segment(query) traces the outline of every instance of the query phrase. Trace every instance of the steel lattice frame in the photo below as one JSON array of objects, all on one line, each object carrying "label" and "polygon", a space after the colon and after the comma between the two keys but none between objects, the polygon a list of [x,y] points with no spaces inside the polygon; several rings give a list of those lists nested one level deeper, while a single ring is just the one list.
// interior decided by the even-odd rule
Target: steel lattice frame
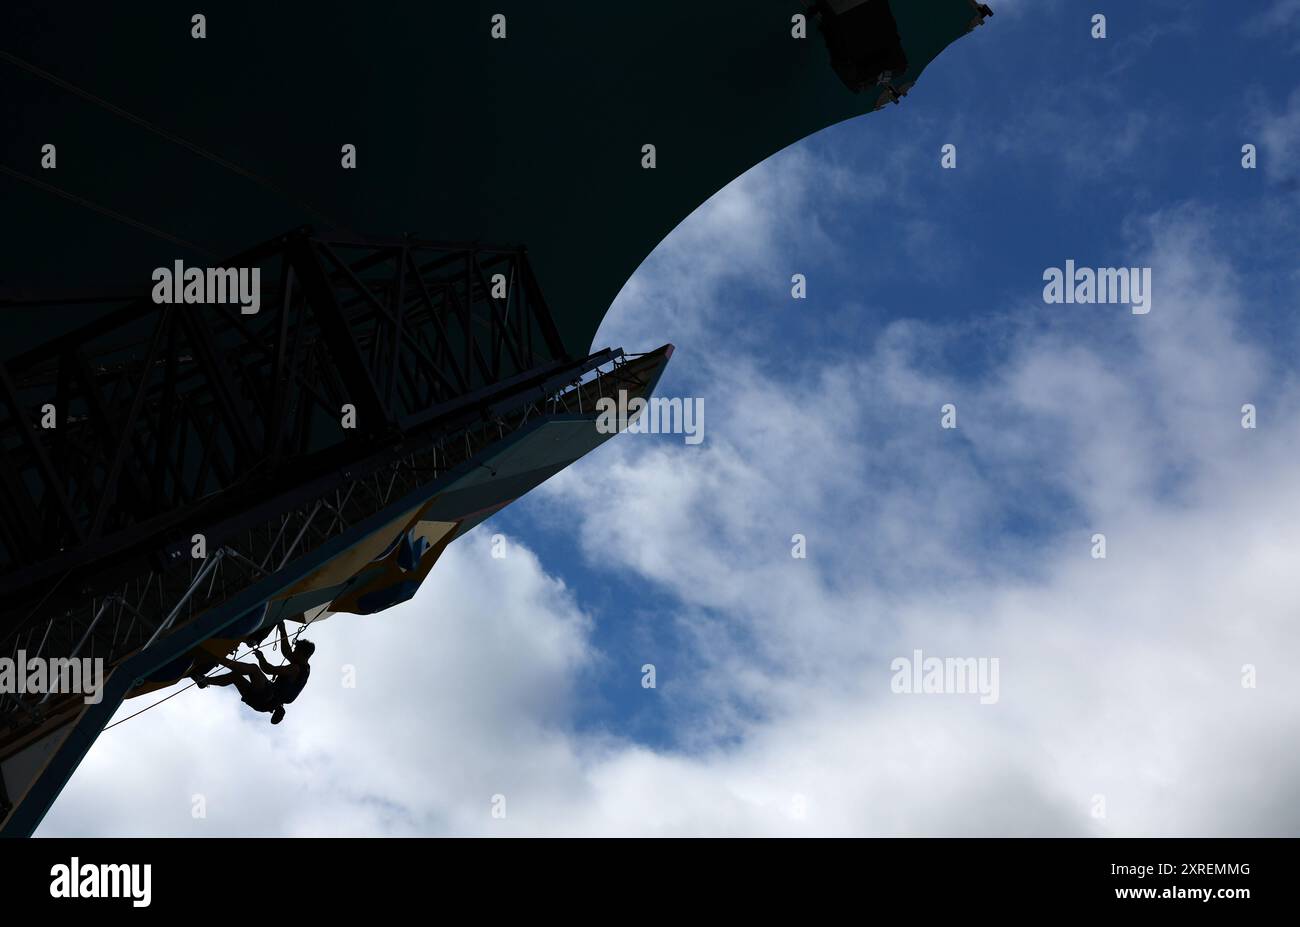
[{"label": "steel lattice frame", "polygon": [[[620,350],[567,358],[523,250],[408,240],[385,242],[329,242],[301,228],[221,265],[263,267],[262,307],[256,315],[241,315],[237,306],[155,306],[147,297],[113,312],[103,320],[21,355],[0,369],[0,601],[0,653],[103,657],[110,667],[290,560],[302,556],[412,489],[430,481],[536,417],[594,401],[612,377],[645,385]],[[40,726],[66,707],[56,700],[0,698],[0,725],[10,736]],[[209,562],[189,557],[190,537],[196,530],[207,537]],[[357,408],[357,428],[349,432],[338,425],[344,402]],[[57,428],[36,427],[47,401],[60,412]],[[506,278],[506,298],[492,298],[492,274]]]},{"label": "steel lattice frame", "polygon": [[[389,458],[360,462],[333,487],[261,523],[231,535],[203,561],[184,557],[176,567],[143,574],[103,596],[85,596],[69,613],[31,625],[25,640],[10,638],[3,653],[23,648],[28,655],[102,657],[110,669],[198,615],[212,611],[247,586],[315,550],[362,519],[386,508],[391,502],[464,466],[484,449],[537,420],[593,409],[596,400],[621,388],[639,394],[655,364],[630,360],[621,352],[602,352],[589,375],[552,393],[545,388],[485,420]],[[75,714],[81,706],[78,695],[53,699],[8,697],[0,710],[0,746],[45,728],[62,716]]]}]

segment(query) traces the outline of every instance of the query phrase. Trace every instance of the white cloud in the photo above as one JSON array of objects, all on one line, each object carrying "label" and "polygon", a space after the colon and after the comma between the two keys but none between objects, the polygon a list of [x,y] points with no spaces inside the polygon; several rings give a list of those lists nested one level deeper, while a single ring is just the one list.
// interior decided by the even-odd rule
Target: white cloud
[{"label": "white cloud", "polygon": [[1275,38],[1282,35],[1291,39],[1291,52],[1300,51],[1300,41],[1296,41],[1296,34],[1300,24],[1300,0],[1275,0],[1250,17],[1243,23],[1242,30],[1249,37],[1260,39]]},{"label": "white cloud", "polygon": [[[699,355],[722,357],[704,393],[713,425],[705,448],[615,446],[598,471],[565,474],[547,487],[561,511],[577,502],[589,555],[651,579],[685,603],[680,618],[699,645],[696,672],[684,687],[700,692],[698,712],[732,700],[748,709],[731,714],[741,745],[715,766],[729,778],[767,773],[832,811],[809,814],[809,828],[834,832],[1295,832],[1300,818],[1289,783],[1295,771],[1274,746],[1295,736],[1297,685],[1278,655],[1299,642],[1292,615],[1300,585],[1282,565],[1299,543],[1300,502],[1290,455],[1297,436],[1285,413],[1299,397],[1250,334],[1237,280],[1205,228],[1211,218],[1187,208],[1152,217],[1138,233],[1148,244],[1133,262],[1155,266],[1156,308],[1152,314],[1054,318],[1044,327],[1019,324],[1050,311],[1032,299],[1006,317],[980,320],[988,340],[1007,343],[995,378],[983,380],[936,367],[945,346],[978,333],[897,322],[856,363],[813,360],[789,382],[770,383],[759,363],[714,344],[697,345]],[[888,659],[915,646],[933,653],[1000,656],[1005,666],[1003,702],[989,710],[942,699],[920,706],[886,693]],[[1030,548],[1007,537],[998,518],[1043,489],[1061,494],[1061,506],[1036,513],[1053,532]],[[658,288],[650,271],[620,309],[636,319],[683,286],[675,268]],[[945,436],[938,428],[938,405],[951,399],[961,409],[962,430]],[[1244,401],[1268,409],[1271,426],[1248,432],[1238,422]],[[810,561],[790,561],[787,542],[794,530],[809,534]],[[1110,536],[1110,559],[1094,562],[1087,546],[1094,530]],[[816,766],[820,789],[787,771],[792,756]],[[1110,816],[1099,823],[1086,814],[1093,793],[1108,795]],[[1260,689],[1240,688],[1244,663],[1260,667]],[[725,287],[727,279],[693,284],[704,291]]]},{"label": "white cloud", "polygon": [[[523,803],[531,792],[574,780],[569,749],[562,732],[575,680],[595,657],[588,645],[589,622],[562,585],[544,575],[532,554],[512,543],[504,560],[491,558],[488,534],[479,530],[451,547],[414,600],[377,616],[338,615],[310,632],[318,646],[310,684],[278,728],[244,708],[233,689],[190,691],[103,735],[43,826],[42,833],[309,833],[423,833],[486,829],[491,796],[500,792]],[[206,796],[207,819],[191,818],[192,795]],[[356,688],[343,687],[343,665],[355,667]],[[121,714],[140,709],[157,695],[130,702]]]},{"label": "white cloud", "polygon": [[1300,89],[1292,93],[1285,105],[1276,109],[1267,108],[1257,112],[1250,123],[1258,138],[1259,165],[1272,183],[1285,185],[1290,191],[1296,190],[1300,171],[1296,166],[1300,159]]}]

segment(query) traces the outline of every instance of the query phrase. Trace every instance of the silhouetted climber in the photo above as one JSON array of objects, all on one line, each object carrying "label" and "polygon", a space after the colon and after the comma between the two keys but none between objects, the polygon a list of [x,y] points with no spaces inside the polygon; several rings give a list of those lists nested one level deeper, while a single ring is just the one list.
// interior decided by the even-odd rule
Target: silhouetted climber
[{"label": "silhouetted climber", "polygon": [[240,662],[221,657],[216,659],[231,671],[226,675],[210,678],[199,675],[193,678],[199,687],[236,685],[244,702],[256,712],[271,712],[271,723],[278,725],[285,715],[284,705],[293,702],[305,686],[310,673],[309,660],[315,649],[310,641],[301,641],[295,646],[290,643],[283,621],[277,624],[280,635],[281,649],[290,662],[278,667],[270,665],[259,649],[253,651],[259,665]]}]

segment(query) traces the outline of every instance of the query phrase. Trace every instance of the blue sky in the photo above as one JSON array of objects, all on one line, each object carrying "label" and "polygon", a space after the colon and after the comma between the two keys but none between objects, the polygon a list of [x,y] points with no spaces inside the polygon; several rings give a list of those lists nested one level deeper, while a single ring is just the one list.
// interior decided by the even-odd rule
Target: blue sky
[{"label": "blue sky", "polygon": [[[1295,30],[1270,31],[1263,13],[1234,31],[1209,5],[1169,2],[1109,13],[1107,40],[1094,40],[1079,3],[1048,4],[1033,18],[1017,7],[934,62],[914,98],[878,118],[854,119],[795,146],[759,170],[753,184],[807,188],[798,204],[767,192],[792,225],[780,242],[783,258],[730,274],[706,317],[708,344],[722,355],[736,352],[770,372],[774,382],[814,378],[825,363],[857,356],[899,317],[955,328],[956,341],[921,355],[927,370],[986,380],[1005,358],[983,329],[993,317],[1005,328],[1049,329],[1063,321],[1048,308],[1007,309],[1036,297],[1044,267],[1062,265],[1067,256],[1096,267],[1131,263],[1142,222],[1160,209],[1195,208],[1211,222],[1216,244],[1252,282],[1247,299],[1270,301],[1288,270],[1294,285],[1294,246],[1237,227],[1296,197],[1295,140],[1288,149],[1260,129],[1288,113],[1296,120]],[[566,542],[581,522],[532,497],[503,515],[497,526],[533,545],[546,568],[565,578],[583,604],[600,612],[595,641],[624,664],[646,650],[680,655],[685,643],[668,618],[678,603],[635,573],[612,573],[603,565],[572,561]],[[609,724],[657,746],[672,744],[679,729],[612,671],[609,679],[593,679],[581,715],[588,724]],[[1072,513],[1069,495],[1039,484],[1025,498],[1005,499],[997,529],[1030,544],[1052,535]],[[698,340],[668,330],[658,340],[675,340],[681,348],[661,388],[667,395],[708,396],[708,377],[693,357]],[[1066,332],[1094,329],[1099,338],[1119,337],[1134,320],[1117,317],[1113,309],[1065,319]],[[618,302],[597,341],[648,347],[645,324],[629,326],[639,343],[622,335],[631,308]],[[677,269],[657,255],[641,271],[655,285],[674,289]],[[1264,311],[1257,323],[1285,339],[1296,335],[1290,314]],[[1256,172],[1242,170],[1240,144],[1270,141]],[[790,273],[810,276],[812,291],[806,305],[790,301]],[[1249,82],[1204,80],[1207,47],[1214,47],[1216,72],[1250,76]],[[636,436],[676,455],[696,453],[673,436]],[[939,148],[948,142],[958,147],[958,169],[939,170]],[[616,618],[620,602],[635,601],[634,632]],[[744,423],[714,417],[708,427],[715,434]],[[1279,23],[1300,25],[1300,5],[1287,20],[1278,4]],[[867,395],[854,400],[889,411]],[[1019,93],[990,92],[1019,85]]]},{"label": "blue sky", "polygon": [[[933,63],[902,105],[836,126],[781,153],[721,191],[667,238],[623,289],[596,341],[635,350],[678,345],[659,393],[704,399],[706,441],[695,447],[672,435],[622,435],[451,547],[415,601],[377,617],[338,616],[317,630],[318,664],[356,667],[356,690],[320,681],[278,730],[240,711],[237,699],[189,693],[102,738],[42,829],[44,833],[1256,834],[1300,832],[1296,653],[1300,487],[1296,480],[1297,206],[1300,202],[1300,2],[1277,0],[1232,16],[1221,4],[1166,2],[1105,6],[1015,0]],[[889,661],[913,650],[1001,659],[1000,702],[892,695]],[[1153,311],[1042,302],[1042,272],[1069,259],[1086,266],[1151,266]],[[1108,39],[1089,37],[1091,13],[1107,13]],[[1259,169],[1241,169],[1242,144],[1258,145]],[[957,405],[958,429],[938,427],[943,403]],[[1089,556],[1094,531],[1108,535],[1107,560]],[[940,146],[957,145],[957,169],[940,169]],[[1258,406],[1259,428],[1241,428],[1242,404]],[[807,275],[808,299],[791,299],[793,273]],[[494,561],[487,541],[507,535],[509,556]],[[790,557],[793,534],[807,536],[808,558]],[[640,686],[644,663],[656,665],[657,689]],[[491,796],[506,795],[506,818],[489,815]],[[1256,688],[1240,684],[1246,664],[1259,672]]]}]

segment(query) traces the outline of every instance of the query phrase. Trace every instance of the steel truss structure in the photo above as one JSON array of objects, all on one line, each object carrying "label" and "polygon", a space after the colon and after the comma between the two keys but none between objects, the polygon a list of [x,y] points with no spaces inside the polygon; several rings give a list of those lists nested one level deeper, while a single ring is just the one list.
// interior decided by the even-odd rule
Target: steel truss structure
[{"label": "steel truss structure", "polygon": [[[613,389],[645,387],[650,365],[611,349],[577,359],[566,356],[523,249],[411,240],[361,242],[324,240],[301,228],[223,263],[222,267],[262,267],[261,311],[248,316],[232,305],[157,306],[146,296],[0,366],[0,655],[103,658],[109,671],[291,563],[301,561],[393,501],[470,463],[483,449],[542,417],[584,410]],[[0,696],[0,751],[40,734],[81,709],[78,697]],[[206,539],[206,559],[190,556],[195,533]],[[342,428],[343,406],[354,407],[356,428]],[[55,409],[55,427],[39,427],[50,405]]]}]

